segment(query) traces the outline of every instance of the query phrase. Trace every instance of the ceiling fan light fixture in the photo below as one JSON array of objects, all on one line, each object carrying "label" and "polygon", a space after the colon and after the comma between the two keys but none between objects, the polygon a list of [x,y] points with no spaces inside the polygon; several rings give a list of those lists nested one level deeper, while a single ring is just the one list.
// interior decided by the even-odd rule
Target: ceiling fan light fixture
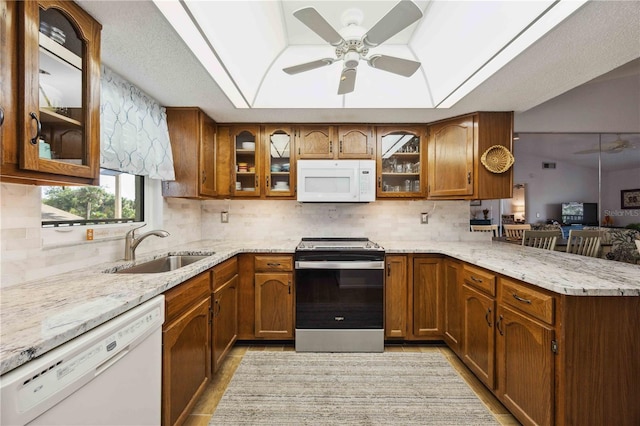
[{"label": "ceiling fan light fixture", "polygon": [[345,53],[344,60],[344,67],[350,69],[354,69],[358,66],[360,58],[360,56],[357,52],[353,51],[352,51]]}]

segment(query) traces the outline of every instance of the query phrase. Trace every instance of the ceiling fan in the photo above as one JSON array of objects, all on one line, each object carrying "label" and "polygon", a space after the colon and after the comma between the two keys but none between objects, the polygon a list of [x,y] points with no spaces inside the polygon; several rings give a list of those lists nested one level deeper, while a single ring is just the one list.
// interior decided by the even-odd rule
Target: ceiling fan
[{"label": "ceiling fan", "polygon": [[600,147],[596,147],[591,149],[574,152],[574,154],[587,154],[598,153],[600,152],[613,154],[622,152],[626,149],[634,149],[638,147],[627,140],[621,139],[619,134],[615,141],[602,143]]},{"label": "ceiling fan", "polygon": [[371,67],[407,77],[413,75],[420,66],[421,62],[385,55],[373,55],[366,57],[370,49],[378,46],[410,25],[420,19],[423,15],[419,7],[409,0],[402,0],[397,4],[371,28],[367,31],[361,26],[363,15],[362,10],[354,8],[346,10],[342,15],[343,28],[339,32],[334,29],[314,7],[306,7],[295,11],[293,15],[309,28],[335,48],[336,58],[325,58],[285,68],[282,70],[291,75],[330,65],[339,61],[343,61],[343,68],[338,89],[338,95],[350,93],[355,89],[356,70],[360,60],[366,61]]}]

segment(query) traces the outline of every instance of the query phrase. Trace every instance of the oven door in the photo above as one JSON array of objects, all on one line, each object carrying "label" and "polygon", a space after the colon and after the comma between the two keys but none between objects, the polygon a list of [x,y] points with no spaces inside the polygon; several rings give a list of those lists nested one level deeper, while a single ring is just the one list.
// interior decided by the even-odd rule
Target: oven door
[{"label": "oven door", "polygon": [[383,329],[383,295],[384,261],[296,261],[296,329]]}]

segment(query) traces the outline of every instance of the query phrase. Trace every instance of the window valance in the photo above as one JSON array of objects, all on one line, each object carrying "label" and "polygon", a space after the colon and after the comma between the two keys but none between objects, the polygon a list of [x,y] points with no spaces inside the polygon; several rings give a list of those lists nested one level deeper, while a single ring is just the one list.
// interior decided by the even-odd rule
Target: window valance
[{"label": "window valance", "polygon": [[174,180],[175,176],[167,123],[166,110],[145,93],[103,65],[101,69],[101,104],[100,108],[101,126],[101,148],[100,161],[101,167],[137,175],[143,175],[155,179]]}]

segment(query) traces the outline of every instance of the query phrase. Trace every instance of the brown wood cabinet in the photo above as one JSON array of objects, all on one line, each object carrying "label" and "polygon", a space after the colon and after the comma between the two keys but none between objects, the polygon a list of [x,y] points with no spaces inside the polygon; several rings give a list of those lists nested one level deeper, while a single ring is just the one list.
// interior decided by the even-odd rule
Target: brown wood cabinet
[{"label": "brown wood cabinet", "polygon": [[495,336],[494,329],[495,299],[480,292],[465,283],[463,289],[463,305],[464,315],[463,319],[464,339],[462,346],[462,358],[465,363],[474,373],[490,390],[494,390],[495,375],[494,371],[495,363]]},{"label": "brown wood cabinet", "polygon": [[412,283],[411,294],[409,298],[409,302],[411,306],[409,318],[412,322],[412,337],[419,339],[431,337],[441,337],[443,332],[444,312],[444,292],[443,267],[443,259],[439,257],[417,257],[413,259]]},{"label": "brown wood cabinet", "polygon": [[407,315],[408,293],[408,281],[407,277],[408,269],[407,255],[389,255],[385,257],[386,270],[385,273],[385,318],[384,322],[385,326],[385,338],[403,338],[407,336]]},{"label": "brown wood cabinet", "polygon": [[221,364],[225,357],[236,342],[238,334],[238,295],[239,291],[238,262],[236,256],[216,266],[212,270],[212,314],[213,318],[212,331],[212,372],[217,372]]},{"label": "brown wood cabinet", "polygon": [[376,197],[381,198],[423,198],[425,191],[424,166],[426,162],[424,146],[424,138],[425,128],[418,126],[378,126],[376,130],[377,140],[377,184]]},{"label": "brown wood cabinet", "polygon": [[512,197],[513,168],[503,173],[492,173],[481,164],[481,156],[490,146],[501,145],[512,151],[513,120],[513,112],[480,112],[441,121],[428,126],[428,198],[441,199],[489,199],[508,198]]},{"label": "brown wood cabinet", "polygon": [[215,166],[216,162],[216,148],[215,139],[216,129],[215,122],[198,108],[167,108],[167,120],[176,177],[175,181],[163,181],[162,190],[163,197],[200,198],[214,198],[217,194]]},{"label": "brown wood cabinet", "polygon": [[460,356],[462,349],[463,332],[462,323],[463,314],[462,307],[462,283],[460,279],[460,263],[451,259],[444,260],[444,322],[444,339],[448,346]]},{"label": "brown wood cabinet", "polygon": [[210,272],[206,271],[165,292],[165,322],[163,326],[162,371],[162,425],[182,424],[190,412],[211,377],[211,303],[210,292],[211,280]]},{"label": "brown wood cabinet", "polygon": [[[7,182],[48,185],[97,184],[99,177],[99,155],[100,125],[99,121],[100,93],[100,39],[101,25],[75,3],[66,1],[44,1],[7,2],[3,0],[0,7],[2,11],[1,48],[3,59],[0,69],[2,95],[0,103],[4,117],[0,133],[0,179]],[[64,43],[55,42],[48,34],[39,32],[42,22],[61,29],[67,34]],[[50,159],[40,155],[41,140],[49,144],[53,153]],[[64,94],[61,89],[61,80],[66,82]]]},{"label": "brown wood cabinet", "polygon": [[335,143],[335,129],[333,126],[321,125],[304,125],[298,127],[297,131],[296,150],[296,159],[332,159],[336,157],[338,149]]},{"label": "brown wood cabinet", "polygon": [[353,125],[341,125],[337,127],[338,147],[337,158],[344,159],[369,159],[374,160],[376,155],[376,145],[373,126]]},{"label": "brown wood cabinet", "polygon": [[255,337],[260,338],[290,339],[294,337],[294,303],[293,260],[292,256],[255,255]]},{"label": "brown wood cabinet", "polygon": [[264,195],[267,197],[273,197],[280,198],[284,197],[291,198],[295,196],[296,184],[296,167],[292,155],[295,151],[295,139],[293,127],[289,125],[266,125],[263,129],[263,136],[262,140],[264,156],[264,165],[265,187]]}]

